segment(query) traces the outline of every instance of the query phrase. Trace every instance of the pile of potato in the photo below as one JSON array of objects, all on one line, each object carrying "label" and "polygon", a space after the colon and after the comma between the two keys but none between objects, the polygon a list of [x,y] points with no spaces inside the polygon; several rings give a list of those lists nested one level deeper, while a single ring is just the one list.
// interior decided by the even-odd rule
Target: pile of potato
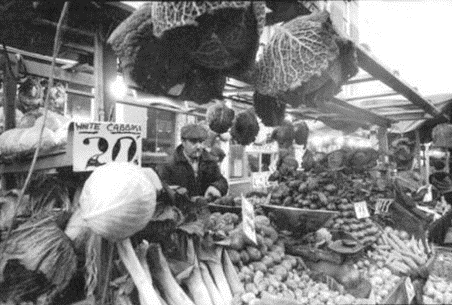
[{"label": "pile of potato", "polygon": [[390,294],[400,281],[401,277],[393,273],[392,273],[390,269],[379,264],[373,264],[368,258],[363,258],[356,263],[354,267],[358,269],[364,278],[368,279],[372,286],[372,290],[375,298],[376,303],[381,303],[388,298]]},{"label": "pile of potato", "polygon": [[268,297],[274,297],[272,304],[278,304],[278,299],[283,300],[295,301],[301,305],[307,305],[311,304],[318,305],[349,304],[371,304],[370,300],[356,298],[344,291],[331,290],[327,284],[313,280],[309,272],[299,258],[284,254],[283,248],[281,247],[276,250],[281,255],[281,260],[272,261],[266,261],[265,267],[261,265],[254,263],[239,268],[239,277],[245,286],[246,293],[242,295],[242,302],[245,304],[261,304],[260,299],[268,299],[264,304],[269,304]]},{"label": "pile of potato", "polygon": [[424,304],[452,304],[452,282],[448,281],[443,277],[436,276],[430,275],[423,289],[423,300]]}]

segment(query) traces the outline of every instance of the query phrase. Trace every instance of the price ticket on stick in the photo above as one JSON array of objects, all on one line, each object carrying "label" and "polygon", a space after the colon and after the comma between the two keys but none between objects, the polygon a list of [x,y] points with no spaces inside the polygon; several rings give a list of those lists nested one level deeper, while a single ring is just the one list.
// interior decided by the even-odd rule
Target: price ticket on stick
[{"label": "price ticket on stick", "polygon": [[267,187],[268,185],[268,174],[264,172],[262,174],[262,172],[260,173],[252,173],[252,185],[254,189],[263,189]]},{"label": "price ticket on stick", "polygon": [[384,214],[388,212],[389,208],[394,201],[394,199],[383,198],[379,198],[376,203],[375,210],[375,214]]},{"label": "price ticket on stick", "polygon": [[250,240],[255,244],[257,245],[256,233],[255,228],[255,219],[254,208],[253,204],[249,201],[242,195],[242,211],[243,227],[243,231],[246,237]]},{"label": "price ticket on stick", "polygon": [[357,218],[359,219],[371,217],[368,210],[367,203],[366,201],[361,201],[359,202],[355,202],[354,205],[355,213]]},{"label": "price ticket on stick", "polygon": [[92,171],[97,167],[112,162],[131,162],[141,167],[142,140],[142,129],[141,125],[133,124],[106,122],[73,122],[73,129],[73,169],[75,172],[84,171]]},{"label": "price ticket on stick", "polygon": [[409,304],[413,300],[416,294],[415,295],[415,290],[411,280],[410,277],[407,277],[405,281],[405,288],[407,296],[408,302]]}]

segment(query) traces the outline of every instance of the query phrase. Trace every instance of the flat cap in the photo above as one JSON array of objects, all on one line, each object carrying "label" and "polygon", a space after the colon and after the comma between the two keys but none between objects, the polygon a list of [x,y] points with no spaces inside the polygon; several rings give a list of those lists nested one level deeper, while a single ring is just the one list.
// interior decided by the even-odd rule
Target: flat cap
[{"label": "flat cap", "polygon": [[200,124],[189,124],[184,126],[183,126],[181,130],[181,138],[186,139],[199,139],[203,141],[206,140],[208,133],[207,128]]}]

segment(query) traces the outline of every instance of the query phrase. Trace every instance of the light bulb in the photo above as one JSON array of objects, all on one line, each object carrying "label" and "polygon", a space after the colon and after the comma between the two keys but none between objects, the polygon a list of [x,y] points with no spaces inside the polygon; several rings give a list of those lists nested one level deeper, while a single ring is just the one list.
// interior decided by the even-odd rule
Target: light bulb
[{"label": "light bulb", "polygon": [[111,89],[113,94],[115,98],[120,99],[124,97],[127,93],[127,87],[125,83],[122,75],[118,74],[116,77],[115,81],[111,84]]}]

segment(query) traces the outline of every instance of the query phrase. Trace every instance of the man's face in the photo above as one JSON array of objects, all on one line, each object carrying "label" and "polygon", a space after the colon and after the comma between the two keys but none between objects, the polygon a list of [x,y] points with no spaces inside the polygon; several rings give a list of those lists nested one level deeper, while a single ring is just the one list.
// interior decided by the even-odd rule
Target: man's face
[{"label": "man's face", "polygon": [[191,158],[199,158],[202,152],[204,146],[203,145],[203,141],[200,139],[184,139],[182,142],[185,154]]}]

